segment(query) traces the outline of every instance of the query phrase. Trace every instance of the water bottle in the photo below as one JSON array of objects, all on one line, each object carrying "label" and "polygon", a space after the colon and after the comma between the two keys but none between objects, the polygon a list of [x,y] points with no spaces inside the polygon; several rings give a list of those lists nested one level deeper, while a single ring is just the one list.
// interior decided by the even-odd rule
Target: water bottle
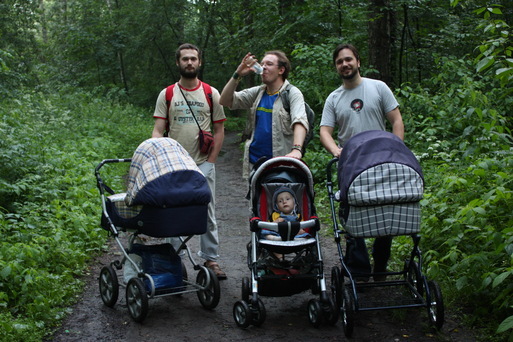
[{"label": "water bottle", "polygon": [[259,64],[253,56],[249,56],[246,60],[246,65],[254,70],[256,74],[262,74],[263,70],[262,66]]}]

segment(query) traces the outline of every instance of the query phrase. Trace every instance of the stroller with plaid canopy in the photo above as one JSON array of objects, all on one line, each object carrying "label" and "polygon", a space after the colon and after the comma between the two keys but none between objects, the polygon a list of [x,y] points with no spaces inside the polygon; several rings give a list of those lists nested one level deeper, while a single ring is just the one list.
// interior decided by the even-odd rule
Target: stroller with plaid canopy
[{"label": "stroller with plaid canopy", "polygon": [[[102,300],[106,306],[113,307],[118,299],[119,287],[126,286],[126,304],[132,318],[137,322],[142,322],[148,314],[148,299],[161,296],[178,295],[196,291],[200,302],[208,310],[216,307],[220,298],[220,289],[218,280],[213,271],[195,262],[186,243],[194,236],[205,233],[207,229],[208,205],[211,199],[211,193],[206,179],[185,149],[177,142],[170,138],[152,138],[141,143],[131,159],[105,159],[94,169],[101,198],[102,208],[101,224],[114,238],[122,253],[122,259],[114,261],[102,268],[99,279],[99,287]],[[129,165],[127,191],[117,193],[105,182],[100,173],[104,166],[118,163]],[[181,251],[187,256],[197,274],[196,281],[189,281],[184,263],[180,256]],[[176,250],[172,245],[161,240],[172,237],[179,238],[180,245]],[[124,246],[120,238],[120,232],[126,232],[128,236],[128,247]],[[123,276],[117,274],[123,269]],[[151,243],[143,243],[144,239]],[[109,178],[114,181],[116,176]]]},{"label": "stroller with plaid canopy", "polygon": [[[442,327],[444,320],[444,307],[440,287],[435,281],[429,280],[422,272],[422,256],[419,248],[420,236],[420,201],[423,196],[424,179],[420,165],[414,155],[398,137],[391,133],[384,131],[371,130],[354,135],[343,147],[340,159],[334,159],[329,162],[327,169],[327,187],[332,214],[333,226],[341,267],[336,266],[332,268],[330,285],[334,299],[340,309],[344,330],[347,337],[352,336],[354,321],[354,313],[360,311],[420,307],[427,308],[430,323],[438,329]],[[412,236],[413,247],[401,271],[367,273],[351,271],[341,246],[342,238],[373,238],[400,235]],[[337,180],[339,191],[334,191],[332,170],[338,162]],[[387,296],[372,295],[370,288],[387,288]],[[338,216],[335,206],[335,201],[340,202]],[[339,219],[343,229],[339,229],[337,219]],[[372,277],[374,282],[367,281]]]}]

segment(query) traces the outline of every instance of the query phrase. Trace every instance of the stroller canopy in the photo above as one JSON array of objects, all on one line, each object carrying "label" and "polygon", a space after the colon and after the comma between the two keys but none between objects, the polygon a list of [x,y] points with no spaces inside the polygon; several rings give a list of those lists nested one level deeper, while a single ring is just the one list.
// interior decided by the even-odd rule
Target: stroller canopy
[{"label": "stroller canopy", "polygon": [[134,153],[129,172],[127,191],[125,202],[128,206],[137,205],[148,205],[154,207],[164,208],[193,205],[208,204],[211,199],[211,193],[206,179],[186,150],[176,141],[170,138],[152,138],[141,143]]},{"label": "stroller canopy", "polygon": [[276,190],[285,186],[289,187],[294,191],[298,207],[303,219],[309,219],[311,215],[316,215],[313,201],[314,195],[313,176],[309,168],[303,161],[293,158],[284,156],[271,158],[260,165],[252,174],[250,178],[250,196],[253,215],[258,216],[265,220],[269,217],[274,206],[273,199]]},{"label": "stroller canopy", "polygon": [[391,133],[383,131],[365,131],[354,136],[344,145],[338,166],[338,171],[341,207],[340,216],[345,228],[353,237],[372,237],[390,235],[403,235],[417,233],[420,229],[420,208],[419,203],[423,195],[423,177],[420,165],[414,155],[398,137]]},{"label": "stroller canopy", "polygon": [[406,146],[402,140],[395,135],[385,131],[371,130],[359,133],[355,135],[347,141],[343,148],[338,167],[338,176],[341,201],[347,203],[349,188],[357,177],[365,171],[384,164],[400,164],[408,167],[415,171],[423,182],[423,174],[419,163],[415,156]]}]

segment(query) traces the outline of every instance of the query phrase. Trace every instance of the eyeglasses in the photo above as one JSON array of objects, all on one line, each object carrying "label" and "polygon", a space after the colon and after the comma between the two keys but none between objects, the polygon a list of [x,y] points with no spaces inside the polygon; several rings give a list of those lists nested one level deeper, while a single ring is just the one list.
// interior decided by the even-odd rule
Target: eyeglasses
[{"label": "eyeglasses", "polygon": [[263,61],[262,66],[271,67],[275,65],[277,65],[271,62],[264,62]]}]

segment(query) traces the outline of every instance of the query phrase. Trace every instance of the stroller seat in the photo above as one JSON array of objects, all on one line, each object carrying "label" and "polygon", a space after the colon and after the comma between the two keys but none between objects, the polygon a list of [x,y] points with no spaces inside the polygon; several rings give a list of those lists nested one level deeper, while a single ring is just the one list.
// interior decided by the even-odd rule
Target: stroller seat
[{"label": "stroller seat", "polygon": [[[266,223],[261,221],[260,228],[280,233],[282,240],[271,240],[263,238],[260,233],[258,241],[261,247],[266,249],[272,252],[285,254],[294,253],[300,250],[314,245],[317,241],[313,232],[310,237],[295,239],[293,232],[297,232],[299,229],[303,229],[310,234],[311,228],[315,226],[315,222],[306,222],[283,222],[279,223],[271,222]],[[301,219],[309,217],[310,213],[308,200],[305,193],[306,188],[304,183],[290,182],[284,178],[281,182],[274,182],[277,180],[276,175],[271,175],[261,184],[262,190],[259,202],[260,217],[265,217],[270,219],[273,211],[273,195],[279,189],[285,186],[291,189],[295,194]],[[280,177],[283,177],[283,173],[280,173]]]},{"label": "stroller seat", "polygon": [[122,193],[118,193],[107,197],[107,201],[111,203],[111,204],[107,206],[109,209],[109,213],[111,217],[117,216],[123,219],[130,219],[137,216],[140,212],[143,206],[142,205],[138,205],[130,207],[126,205],[125,200],[126,196],[126,192]]}]

